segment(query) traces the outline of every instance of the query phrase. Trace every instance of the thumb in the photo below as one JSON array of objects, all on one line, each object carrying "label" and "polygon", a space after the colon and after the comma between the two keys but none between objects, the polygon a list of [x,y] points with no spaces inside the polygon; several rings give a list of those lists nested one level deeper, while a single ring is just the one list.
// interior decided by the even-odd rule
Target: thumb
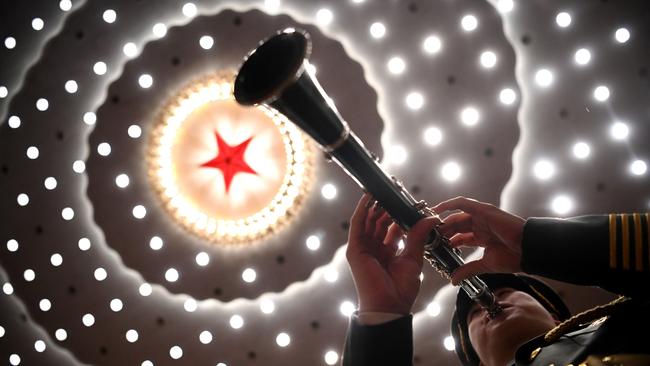
[{"label": "thumb", "polygon": [[488,272],[488,270],[484,263],[483,259],[468,262],[461,266],[456,269],[452,274],[451,280],[453,285],[457,285],[463,280],[467,278],[472,276],[477,275]]}]

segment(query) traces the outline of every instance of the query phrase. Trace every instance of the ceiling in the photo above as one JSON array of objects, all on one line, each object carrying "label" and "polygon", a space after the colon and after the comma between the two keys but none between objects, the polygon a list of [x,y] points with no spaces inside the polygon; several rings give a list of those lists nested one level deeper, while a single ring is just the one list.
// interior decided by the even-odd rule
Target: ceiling
[{"label": "ceiling", "polygon": [[[283,0],[233,1],[65,1],[0,3],[0,203],[3,208],[0,223],[0,359],[11,364],[68,365],[224,365],[336,364],[356,297],[344,254],[349,217],[362,190],[336,165],[328,162],[304,135],[305,157],[297,196],[267,236],[231,244],[224,239],[199,234],[170,208],[151,172],[156,128],[167,121],[166,107],[212,76],[234,74],[246,54],[274,32],[289,27],[304,29],[311,35],[313,71],[340,113],[389,174],[396,176],[414,196],[433,204],[460,194],[493,203],[522,216],[571,216],[592,213],[648,211],[650,207],[650,76],[650,4],[644,1],[429,1],[359,0],[313,1]],[[448,349],[449,323],[455,290],[430,268],[424,268],[421,292],[414,309],[415,364],[459,364]],[[242,142],[251,113],[231,103],[215,109],[210,121],[228,117],[222,134],[233,144]],[[205,197],[246,197],[252,187],[268,187],[267,183],[235,175],[230,196],[222,191],[221,173],[213,169],[198,176],[210,183]],[[612,294],[552,281],[574,312],[609,300]],[[216,142],[211,133],[201,133],[182,150],[210,158]],[[262,152],[246,154],[247,162],[260,173],[279,156]],[[193,182],[192,175],[175,175]]]}]

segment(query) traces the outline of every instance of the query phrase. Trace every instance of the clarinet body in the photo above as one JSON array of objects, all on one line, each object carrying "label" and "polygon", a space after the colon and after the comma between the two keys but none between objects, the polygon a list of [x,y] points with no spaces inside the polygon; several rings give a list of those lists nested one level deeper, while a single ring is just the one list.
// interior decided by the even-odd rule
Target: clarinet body
[{"label": "clarinet body", "polygon": [[[390,176],[382,169],[374,155],[364,147],[363,143],[348,126],[314,76],[308,70],[311,45],[307,32],[288,28],[263,42],[247,56],[235,80],[234,92],[236,100],[243,105],[263,104],[271,107],[284,115],[308,134],[319,144],[323,151],[378,202],[401,228],[407,231],[423,218],[436,215],[424,201],[417,201],[395,177]],[[455,269],[464,264],[460,252],[449,245],[449,240],[433,228],[425,245],[424,257],[444,277],[449,278]],[[480,278],[473,276],[460,282],[461,288],[475,301],[488,311],[492,318],[502,310],[492,292]]]}]

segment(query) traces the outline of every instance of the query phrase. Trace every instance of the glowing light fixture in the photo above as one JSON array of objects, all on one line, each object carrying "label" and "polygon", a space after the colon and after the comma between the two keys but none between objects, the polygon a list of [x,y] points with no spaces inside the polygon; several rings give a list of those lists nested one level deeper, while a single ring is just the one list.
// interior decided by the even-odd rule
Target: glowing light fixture
[{"label": "glowing light fixture", "polygon": [[242,273],[242,279],[247,283],[251,283],[255,281],[256,279],[256,272],[254,269],[250,268],[246,268]]},{"label": "glowing light fixture", "polygon": [[171,347],[169,353],[171,358],[175,360],[180,359],[183,355],[183,351],[181,347],[174,345],[176,346]]},{"label": "glowing light fixture", "polygon": [[276,336],[276,344],[281,347],[286,347],[290,344],[291,340],[289,335],[283,331]]},{"label": "glowing light fixture", "polygon": [[616,140],[624,140],[628,137],[629,133],[629,129],[628,125],[624,122],[619,121],[615,121],[610,128],[610,135]]},{"label": "glowing light fixture", "polygon": [[96,122],[96,118],[97,120],[96,114],[93,112],[86,112],[83,117],[83,120],[85,124],[90,125],[94,125]]},{"label": "glowing light fixture", "polygon": [[600,102],[603,102],[608,100],[610,96],[610,92],[609,88],[603,85],[600,85],[594,89],[594,93],[593,94],[595,99]]},{"label": "glowing light fixture", "polygon": [[115,11],[111,9],[107,9],[109,10],[105,10],[102,16],[102,17],[105,22],[110,24],[115,22],[116,21],[117,15]]},{"label": "glowing light fixture", "polygon": [[205,36],[200,37],[199,42],[200,47],[206,50],[208,50],[212,48],[214,44],[214,40],[213,37],[207,35],[203,35]]},{"label": "glowing light fixture", "polygon": [[196,255],[195,260],[198,266],[204,267],[208,265],[210,261],[210,256],[205,252],[201,252]]},{"label": "glowing light fixture", "polygon": [[332,11],[326,8],[322,8],[317,11],[316,16],[317,23],[321,25],[327,25],[331,23],[333,19],[333,15]]},{"label": "glowing light fixture", "polygon": [[435,146],[441,143],[443,136],[442,132],[439,128],[435,127],[428,127],[424,132],[423,136],[424,140],[428,145]]},{"label": "glowing light fixture", "polygon": [[130,180],[128,175],[123,173],[121,174],[120,174],[115,178],[115,182],[118,187],[121,188],[125,188],[129,186]]},{"label": "glowing light fixture", "polygon": [[404,61],[401,57],[394,57],[390,58],[387,64],[388,69],[391,73],[396,75],[401,74],[405,71],[406,67],[406,63]]},{"label": "glowing light fixture", "polygon": [[213,338],[213,337],[212,333],[206,330],[204,331],[202,331],[199,335],[199,339],[202,344],[208,344],[212,342]]},{"label": "glowing light fixture", "polygon": [[153,250],[160,250],[163,246],[164,243],[162,239],[158,236],[154,236],[150,239],[149,244],[150,248]]},{"label": "glowing light fixture", "polygon": [[441,50],[442,46],[442,42],[440,38],[438,36],[434,35],[430,35],[425,38],[423,42],[422,46],[425,52],[429,54],[433,54],[437,53]]},{"label": "glowing light fixture", "polygon": [[423,95],[419,92],[410,92],[406,97],[405,102],[408,108],[412,110],[417,110],[421,109],[424,105],[424,99]]},{"label": "glowing light fixture", "polygon": [[107,70],[107,65],[106,63],[102,61],[98,61],[93,65],[93,69],[94,73],[98,75],[102,75],[106,74]]},{"label": "glowing light fixture", "polygon": [[642,160],[634,160],[630,165],[630,172],[634,175],[639,176],[644,175],[647,171],[647,164]]},{"label": "glowing light fixture", "polygon": [[353,314],[356,309],[356,307],[354,303],[348,300],[342,302],[339,309],[341,313],[342,314],[347,317],[349,317]]},{"label": "glowing light fixture", "polygon": [[39,98],[36,103],[36,108],[40,111],[46,111],[49,107],[49,103],[47,99],[43,98]]},{"label": "glowing light fixture", "polygon": [[178,271],[174,268],[169,268],[165,273],[165,279],[169,282],[175,282],[179,279],[179,275]]},{"label": "glowing light fixture", "polygon": [[185,17],[191,18],[197,15],[197,8],[195,4],[190,2],[187,3],[182,6],[182,12]]},{"label": "glowing light fixture", "polygon": [[337,352],[333,350],[330,350],[326,352],[324,356],[324,360],[327,365],[334,365],[338,362],[339,358],[339,356]]},{"label": "glowing light fixture", "polygon": [[539,86],[543,87],[547,87],[551,85],[554,79],[553,75],[551,71],[547,69],[539,69],[535,74],[535,81]]},{"label": "glowing light fixture", "polygon": [[33,29],[37,31],[39,31],[43,29],[44,27],[44,21],[40,18],[34,18],[31,24]]},{"label": "glowing light fixture", "polygon": [[152,27],[152,31],[154,35],[158,38],[163,38],[167,33],[167,28],[165,24],[161,23],[157,23]]},{"label": "glowing light fixture", "polygon": [[8,122],[9,127],[13,129],[19,128],[21,124],[21,119],[17,116],[13,115],[9,117]]},{"label": "glowing light fixture", "polygon": [[306,240],[306,245],[309,250],[315,251],[319,249],[321,244],[320,239],[318,236],[314,235],[310,235]]},{"label": "glowing light fixture", "polygon": [[564,28],[568,27],[571,23],[572,19],[569,13],[565,12],[561,12],[557,14],[555,19],[558,26]]},{"label": "glowing light fixture", "polygon": [[583,142],[578,142],[573,145],[573,150],[572,148],[573,154],[574,156],[579,159],[585,159],[589,156],[591,152],[591,148],[590,147],[587,143]]},{"label": "glowing light fixture", "polygon": [[624,43],[628,41],[630,38],[630,32],[625,28],[618,28],[615,33],[615,37],[616,41],[620,43]]},{"label": "glowing light fixture", "polygon": [[574,202],[569,196],[565,195],[558,195],[552,199],[551,203],[551,207],[552,211],[558,214],[563,215],[567,214],[573,210],[574,206]]},{"label": "glowing light fixture", "polygon": [[335,198],[337,194],[337,190],[335,186],[334,185],[330,183],[325,183],[327,184],[324,184],[321,190],[321,193],[324,198],[328,200],[331,200]]},{"label": "glowing light fixture", "polygon": [[371,36],[376,39],[379,39],[384,37],[386,33],[386,28],[383,23],[379,22],[375,22],[373,23],[372,23],[369,29]]},{"label": "glowing light fixture", "polygon": [[470,106],[463,109],[460,114],[460,118],[463,124],[467,126],[474,126],[479,122],[480,118],[480,114],[478,110],[474,107]]},{"label": "glowing light fixture", "polygon": [[153,84],[153,77],[149,74],[143,74],[139,76],[138,80],[139,86],[145,89],[146,89],[150,88]]},{"label": "glowing light fixture", "polygon": [[541,180],[547,180],[555,175],[555,165],[551,161],[547,160],[541,160],[536,162],[533,168],[533,172],[536,177]]},{"label": "glowing light fixture", "polygon": [[235,329],[240,329],[243,327],[244,323],[244,319],[239,315],[235,314],[236,315],[231,316],[229,323],[232,328]]},{"label": "glowing light fixture", "polygon": [[5,39],[4,44],[7,49],[11,49],[15,48],[16,44],[17,43],[15,38],[10,36]]},{"label": "glowing light fixture", "polygon": [[477,18],[473,15],[466,15],[462,17],[461,22],[461,26],[465,31],[469,32],[473,31],[477,28],[478,24],[478,22]]},{"label": "glowing light fixture", "polygon": [[502,104],[507,105],[512,105],[517,99],[517,95],[515,91],[513,89],[509,88],[505,88],[500,91],[499,95],[499,99]]},{"label": "glowing light fixture", "polygon": [[426,308],[427,314],[433,317],[434,317],[438,316],[441,312],[441,308],[440,304],[434,301],[433,301],[429,303]]},{"label": "glowing light fixture", "polygon": [[591,59],[591,54],[589,50],[585,48],[580,48],[582,49],[577,50],[574,56],[574,58],[575,62],[579,65],[584,65],[588,64]]},{"label": "glowing light fixture", "polygon": [[449,351],[454,351],[455,349],[455,342],[452,336],[448,336],[444,338],[443,343],[445,349]]},{"label": "glowing light fixture", "polygon": [[444,180],[450,182],[454,182],[458,180],[461,176],[462,172],[460,165],[455,162],[451,161],[443,164],[441,171],[441,175]]},{"label": "glowing light fixture", "polygon": [[133,57],[137,56],[138,50],[136,45],[133,42],[129,42],[124,45],[122,50],[125,55],[130,58],[135,58]]},{"label": "glowing light fixture", "polygon": [[488,69],[492,68],[496,65],[497,61],[497,57],[495,53],[492,51],[485,51],[481,53],[480,58],[480,62],[483,67]]}]

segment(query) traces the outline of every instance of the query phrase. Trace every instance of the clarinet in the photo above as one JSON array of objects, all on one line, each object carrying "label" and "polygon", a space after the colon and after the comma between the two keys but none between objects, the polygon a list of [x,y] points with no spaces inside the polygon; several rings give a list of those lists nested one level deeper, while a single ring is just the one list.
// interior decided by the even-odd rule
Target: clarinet
[{"label": "clarinet", "polygon": [[[241,66],[234,83],[234,97],[239,104],[247,106],[263,104],[280,112],[316,141],[330,160],[335,162],[360,186],[372,195],[377,202],[403,230],[407,231],[423,218],[437,215],[425,201],[415,199],[405,188],[402,182],[384,171],[379,164],[375,155],[366,149],[363,143],[349,127],[309,69],[309,56],[311,52],[311,40],[305,31],[288,28],[259,43],[257,48],[250,52]],[[451,247],[448,238],[442,236],[435,227],[430,233],[424,245],[424,257],[437,272],[449,280],[454,270],[464,264],[459,250]],[[494,317],[502,310],[493,293],[479,277],[473,276],[461,281],[460,286],[470,298],[486,309],[490,317]]]}]

